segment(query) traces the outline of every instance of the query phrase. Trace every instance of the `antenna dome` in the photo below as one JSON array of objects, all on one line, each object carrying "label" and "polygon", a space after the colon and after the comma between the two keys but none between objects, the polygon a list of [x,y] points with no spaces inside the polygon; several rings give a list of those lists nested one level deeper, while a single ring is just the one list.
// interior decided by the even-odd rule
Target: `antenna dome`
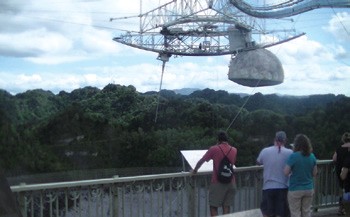
[{"label": "antenna dome", "polygon": [[228,76],[229,80],[244,86],[254,87],[258,86],[268,86],[277,85],[282,83],[284,79],[284,74],[281,62],[279,60],[273,53],[265,49],[257,49],[255,50],[247,51],[238,53],[235,57],[231,59],[229,67],[229,72]]}]

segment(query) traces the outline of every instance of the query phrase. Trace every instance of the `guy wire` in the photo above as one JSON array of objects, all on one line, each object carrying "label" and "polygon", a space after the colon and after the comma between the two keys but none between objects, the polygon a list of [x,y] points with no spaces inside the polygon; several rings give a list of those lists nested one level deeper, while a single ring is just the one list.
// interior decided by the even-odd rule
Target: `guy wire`
[{"label": "guy wire", "polygon": [[159,107],[160,99],[160,94],[162,86],[163,78],[163,77],[165,66],[166,61],[163,61],[162,68],[161,76],[161,80],[160,82],[158,96],[157,101],[156,112],[154,121],[156,124],[157,120]]},{"label": "guy wire", "polygon": [[248,97],[241,107],[240,108],[236,115],[231,122],[227,128],[226,131],[227,132],[231,127],[237,118],[240,114],[243,109],[253,94],[253,92],[254,92],[256,88],[259,84],[261,80],[261,78],[257,83],[255,87],[253,88],[252,92]]}]

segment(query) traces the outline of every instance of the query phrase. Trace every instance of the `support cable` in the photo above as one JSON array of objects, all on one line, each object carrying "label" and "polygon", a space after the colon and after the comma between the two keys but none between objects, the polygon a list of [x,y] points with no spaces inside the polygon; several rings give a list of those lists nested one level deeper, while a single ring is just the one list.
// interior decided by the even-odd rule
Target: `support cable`
[{"label": "support cable", "polygon": [[240,108],[238,112],[229,125],[226,130],[226,132],[228,131],[236,120],[237,118],[240,114],[247,103],[253,94],[253,93],[258,86],[261,80],[261,78],[257,83],[255,87],[253,88],[252,92],[248,97],[241,107]]},{"label": "support cable", "polygon": [[169,62],[170,55],[166,54],[159,54],[158,58],[157,59],[162,61],[162,67],[161,78],[159,88],[157,100],[157,103],[155,117],[154,122],[156,123],[158,118],[158,114],[160,101],[160,96],[162,87],[164,71],[165,71],[165,65],[168,60]]}]

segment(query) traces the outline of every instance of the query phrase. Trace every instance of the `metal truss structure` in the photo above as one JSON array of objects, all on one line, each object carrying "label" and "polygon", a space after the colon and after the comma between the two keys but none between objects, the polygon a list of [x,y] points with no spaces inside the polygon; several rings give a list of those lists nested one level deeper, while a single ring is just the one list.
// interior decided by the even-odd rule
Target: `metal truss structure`
[{"label": "metal truss structure", "polygon": [[[170,57],[171,55],[190,56],[212,56],[234,54],[241,51],[250,50],[258,48],[264,48],[291,40],[304,34],[305,33],[296,33],[295,29],[271,30],[266,29],[265,19],[258,19],[247,14],[238,9],[228,0],[173,0],[169,2],[145,13],[139,14],[139,31],[135,32],[127,31],[112,40],[132,47],[154,52],[158,53],[162,59]],[[119,18],[110,18],[111,22]]]},{"label": "metal truss structure", "polygon": [[[349,0],[291,0],[275,1],[275,4],[254,5],[242,0],[171,0],[171,1],[149,11],[136,16],[139,20],[139,31],[125,31],[112,40],[132,47],[154,52],[158,53],[161,60],[167,60],[171,55],[190,56],[212,56],[232,54],[239,52],[268,47],[288,41],[303,35],[304,33],[299,33],[294,29],[266,29],[266,21],[273,18],[277,22],[286,22],[286,19],[280,19],[323,7],[339,7],[341,8],[350,7]],[[111,22],[120,18],[110,18]]]}]

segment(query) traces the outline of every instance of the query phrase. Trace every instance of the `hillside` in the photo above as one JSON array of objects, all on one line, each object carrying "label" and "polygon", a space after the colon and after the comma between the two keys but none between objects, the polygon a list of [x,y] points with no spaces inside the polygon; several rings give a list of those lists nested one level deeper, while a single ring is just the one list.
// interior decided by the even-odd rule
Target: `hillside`
[{"label": "hillside", "polygon": [[350,129],[350,99],[342,95],[316,95],[301,97],[256,94],[243,96],[226,92],[208,89],[196,90],[186,96],[169,90],[161,90],[159,101],[157,92],[140,93],[134,87],[110,84],[102,89],[91,87],[77,89],[69,93],[62,91],[56,95],[47,90],[30,90],[13,96],[4,90],[0,91],[0,149],[3,155],[0,162],[6,170],[18,173],[56,172],[66,170],[133,167],[175,167],[181,165],[180,150],[205,149],[214,144],[217,129],[228,129],[231,141],[239,150],[238,166],[254,164],[259,150],[271,143],[276,130],[286,130],[290,144],[297,133],[305,133],[311,138],[316,156],[321,159],[330,159],[336,146],[340,144],[341,135]]}]

